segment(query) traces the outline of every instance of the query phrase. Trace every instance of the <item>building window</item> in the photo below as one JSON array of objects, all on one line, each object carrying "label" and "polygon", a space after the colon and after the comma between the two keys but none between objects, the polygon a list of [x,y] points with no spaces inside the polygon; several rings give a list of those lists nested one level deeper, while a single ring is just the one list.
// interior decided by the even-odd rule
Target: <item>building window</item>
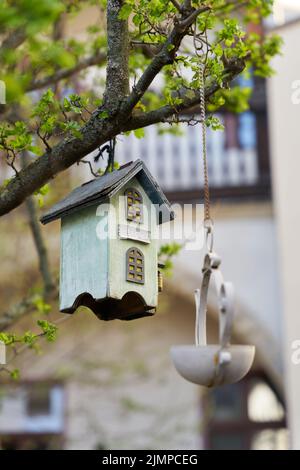
[{"label": "building window", "polygon": [[140,284],[144,284],[144,255],[139,249],[135,248],[130,248],[126,254],[126,277],[127,281],[136,283]]},{"label": "building window", "polygon": [[126,200],[126,212],[127,220],[132,221],[134,221],[140,223],[142,222],[143,213],[142,208],[143,210],[143,200],[141,195],[139,191],[134,188],[130,188],[125,191]]},{"label": "building window", "polygon": [[40,382],[39,380],[26,383],[10,384],[2,384],[1,388],[0,409],[0,448],[10,450],[46,450],[61,449],[63,446],[63,438],[65,425],[64,421],[65,413],[64,391],[62,383],[50,381]]},{"label": "building window", "polygon": [[50,414],[50,389],[48,384],[39,384],[34,387],[28,388],[27,395],[27,401],[26,405],[27,415],[29,416],[46,415]]},{"label": "building window", "polygon": [[288,448],[288,434],[285,419],[285,410],[269,383],[263,375],[251,375],[240,382],[214,389],[207,394],[205,406],[205,420],[206,424],[204,436],[206,449],[215,450],[283,450]]}]

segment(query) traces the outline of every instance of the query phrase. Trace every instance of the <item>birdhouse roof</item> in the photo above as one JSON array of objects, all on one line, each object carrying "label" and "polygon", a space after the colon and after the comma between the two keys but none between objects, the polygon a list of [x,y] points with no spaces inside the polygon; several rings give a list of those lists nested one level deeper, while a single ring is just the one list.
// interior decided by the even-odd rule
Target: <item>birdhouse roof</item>
[{"label": "birdhouse roof", "polygon": [[174,214],[171,209],[170,204],[163,192],[143,162],[139,159],[129,163],[112,172],[92,180],[76,188],[67,196],[56,204],[45,214],[40,219],[44,225],[52,221],[66,216],[83,208],[106,201],[115,194],[129,181],[134,177],[139,181],[152,203],[160,206],[160,215],[158,223],[162,223],[166,221],[173,220]]}]

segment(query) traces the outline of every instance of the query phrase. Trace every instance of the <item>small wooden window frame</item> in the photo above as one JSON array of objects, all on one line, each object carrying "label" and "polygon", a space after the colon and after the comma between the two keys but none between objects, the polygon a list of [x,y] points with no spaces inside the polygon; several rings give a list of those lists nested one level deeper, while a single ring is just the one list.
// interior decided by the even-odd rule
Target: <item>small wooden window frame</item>
[{"label": "small wooden window frame", "polygon": [[142,223],[143,221],[143,199],[141,193],[135,188],[129,188],[125,191],[126,201],[126,217],[128,221],[132,221],[138,223]]},{"label": "small wooden window frame", "polygon": [[126,279],[127,281],[139,284],[145,284],[144,276],[145,278],[145,272],[144,257],[143,253],[137,247],[132,247],[127,250],[126,255]]}]

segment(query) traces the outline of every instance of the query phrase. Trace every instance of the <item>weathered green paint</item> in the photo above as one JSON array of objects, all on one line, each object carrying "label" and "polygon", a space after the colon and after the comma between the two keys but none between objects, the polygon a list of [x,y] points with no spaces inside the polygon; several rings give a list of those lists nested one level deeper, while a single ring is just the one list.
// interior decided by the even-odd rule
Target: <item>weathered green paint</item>
[{"label": "weathered green paint", "polygon": [[99,223],[103,225],[107,224],[107,214],[96,215],[97,205],[77,212],[62,219],[61,228],[61,257],[60,280],[60,310],[70,308],[79,295],[86,292],[91,294],[96,299],[100,299],[106,297],[107,293],[108,271],[108,239],[100,240],[97,236],[96,230]]},{"label": "weathered green paint", "polygon": [[[153,211],[152,203],[137,179],[133,178],[105,204],[95,205],[62,218],[61,231],[61,262],[60,285],[60,310],[66,310],[71,309],[79,295],[89,293],[96,301],[109,297],[115,299],[121,299],[129,291],[136,292],[142,296],[147,306],[156,308],[158,291],[157,278],[157,240],[152,238],[157,228],[156,215]],[[144,284],[137,284],[126,280],[126,253],[128,249],[133,247],[140,249],[144,256]],[[126,219],[126,201],[124,194],[129,187],[133,187],[139,190],[143,198],[143,221],[140,225]],[[117,228],[119,224],[127,225],[149,231],[151,242],[146,244],[136,240],[120,239]],[[99,238],[100,229],[108,236]]]},{"label": "weathered green paint", "polygon": [[[116,215],[116,223],[114,226],[111,222],[113,219],[111,212],[109,219],[109,228],[112,235],[109,240],[108,260],[109,270],[108,289],[110,297],[120,299],[126,292],[131,291],[139,293],[144,299],[147,305],[153,307],[157,306],[157,295],[158,291],[157,280],[157,240],[152,238],[157,228],[155,215],[153,211],[151,202],[144,190],[136,178],[132,178],[115,196],[111,197],[111,211],[114,210]],[[126,251],[132,247],[137,247],[144,253],[145,273],[145,280],[144,284],[137,284],[126,280]],[[137,188],[143,198],[144,212],[143,223],[139,224],[132,222],[126,220],[126,200],[124,196],[125,191],[132,187]],[[118,236],[118,224],[128,224],[151,232],[151,243],[147,244],[134,240],[120,240]]]}]

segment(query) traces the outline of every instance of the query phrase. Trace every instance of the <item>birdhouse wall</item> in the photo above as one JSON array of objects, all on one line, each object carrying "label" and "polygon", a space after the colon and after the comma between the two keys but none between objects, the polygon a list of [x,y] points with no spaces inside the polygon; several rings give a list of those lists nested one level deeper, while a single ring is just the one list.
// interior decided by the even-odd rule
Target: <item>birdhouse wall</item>
[{"label": "birdhouse wall", "polygon": [[106,298],[107,293],[108,267],[108,239],[100,239],[97,235],[97,227],[99,223],[104,227],[107,223],[107,212],[101,215],[96,215],[98,204],[62,218],[61,225],[61,252],[60,275],[60,310],[65,310],[71,308],[74,302],[79,295],[85,293],[89,293],[96,299]]},{"label": "birdhouse wall", "polygon": [[[136,178],[132,178],[118,193],[111,198],[111,203],[117,217],[115,227],[110,226],[110,230],[115,234],[109,239],[109,254],[108,258],[109,274],[109,296],[118,299],[122,298],[124,294],[130,291],[139,293],[143,298],[148,306],[157,307],[157,240],[152,238],[157,228],[155,213],[151,208],[152,203],[141,185]],[[126,258],[128,249],[135,248],[142,252],[144,259],[143,283],[136,283],[127,280],[127,271],[128,267]],[[137,189],[142,197],[143,206],[142,211],[142,219],[141,223],[127,220],[127,202],[125,194],[128,189]],[[143,242],[139,240],[130,239],[136,229],[137,238],[149,238],[148,243]],[[126,229],[129,233],[126,239]]]}]

